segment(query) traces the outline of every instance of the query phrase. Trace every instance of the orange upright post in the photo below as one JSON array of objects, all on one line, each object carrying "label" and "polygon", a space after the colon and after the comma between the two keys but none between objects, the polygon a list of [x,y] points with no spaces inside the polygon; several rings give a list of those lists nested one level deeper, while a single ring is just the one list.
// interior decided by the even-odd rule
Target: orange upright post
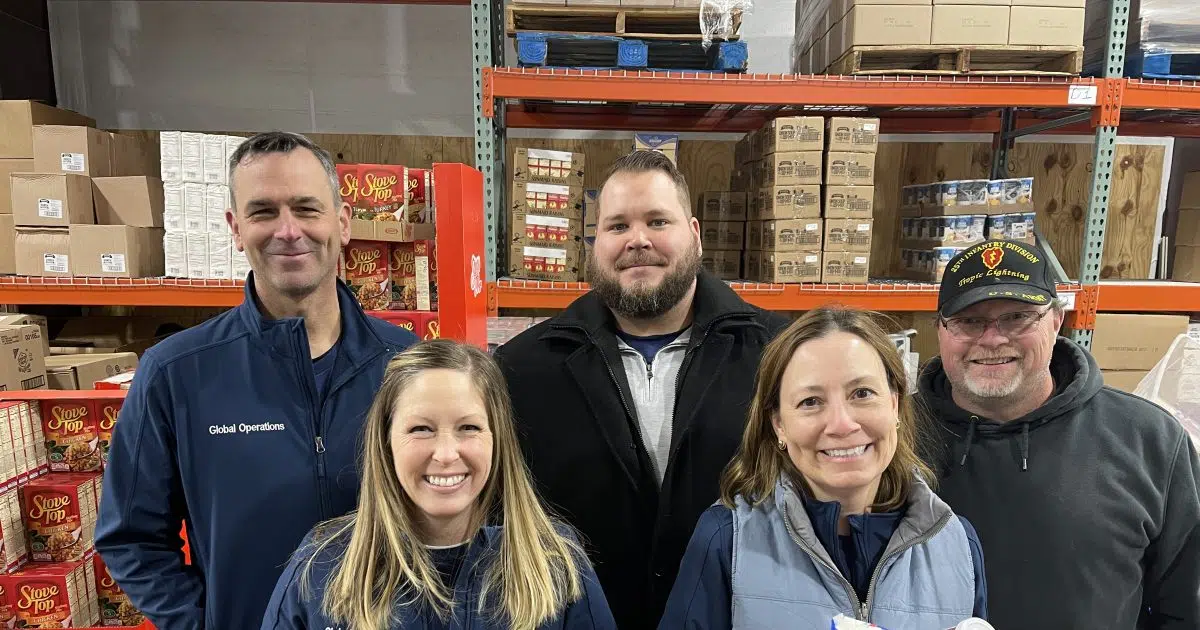
[{"label": "orange upright post", "polygon": [[439,319],[441,336],[466,342],[486,349],[487,339],[487,294],[485,285],[486,261],[485,256],[483,202],[483,175],[477,170],[458,163],[439,163],[434,165],[436,216],[436,258],[438,283]]}]

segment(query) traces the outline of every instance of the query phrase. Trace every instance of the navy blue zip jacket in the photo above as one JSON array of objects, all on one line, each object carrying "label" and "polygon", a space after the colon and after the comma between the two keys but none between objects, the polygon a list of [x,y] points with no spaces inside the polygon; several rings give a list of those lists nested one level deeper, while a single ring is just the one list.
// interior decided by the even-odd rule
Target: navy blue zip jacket
[{"label": "navy blue zip jacket", "polygon": [[[333,624],[321,611],[326,585],[349,541],[349,535],[345,534],[317,552],[312,535],[306,538],[279,580],[261,623],[261,630],[350,630],[343,624]],[[485,608],[480,615],[478,603],[488,563],[500,549],[502,527],[488,526],[480,529],[468,547],[454,586],[454,615],[443,621],[431,611],[419,605],[396,607],[389,628],[395,630],[505,630],[509,626],[490,609]],[[579,557],[577,562],[581,572],[583,591],[581,599],[569,604],[558,617],[539,626],[538,630],[616,630],[616,625],[593,569],[585,557]],[[310,591],[306,593],[301,585],[301,578],[311,558],[313,562],[309,579]]]},{"label": "navy blue zip jacket", "polygon": [[[704,629],[730,628],[732,624],[731,607],[731,587],[733,543],[733,511],[718,503],[702,514],[681,565],[676,583],[659,626],[660,630],[673,630],[686,627],[683,621],[693,611],[706,611],[705,617],[711,622]],[[903,517],[903,512],[876,513],[850,516],[851,545],[844,545],[838,536],[837,527],[841,506],[836,502],[822,502],[804,496],[804,504],[815,533],[841,572],[864,600],[875,568]],[[973,527],[965,518],[958,516],[966,532],[976,579],[974,616],[987,619],[987,592],[981,543]],[[693,547],[707,552],[693,553]]]},{"label": "navy blue zip jacket", "polygon": [[[356,462],[363,421],[391,356],[418,341],[411,332],[364,314],[345,285],[337,283],[342,329],[335,365],[323,398],[319,398],[303,319],[266,320],[257,309],[251,273],[242,304],[201,325],[175,334],[152,348],[144,355],[115,427],[96,531],[96,547],[117,582],[159,630],[238,630],[258,627],[276,580],[304,535],[317,523],[355,508],[359,484]],[[180,549],[181,520],[186,520],[192,565],[184,565]]]}]

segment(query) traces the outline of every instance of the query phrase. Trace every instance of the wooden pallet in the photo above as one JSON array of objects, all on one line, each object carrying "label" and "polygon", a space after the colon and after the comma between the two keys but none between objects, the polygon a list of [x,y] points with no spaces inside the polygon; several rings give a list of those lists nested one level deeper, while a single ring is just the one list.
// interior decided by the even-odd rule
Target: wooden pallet
[{"label": "wooden pallet", "polygon": [[[702,40],[699,8],[669,8],[517,5],[510,4],[505,9],[506,32],[510,37],[519,32],[565,33],[580,35],[613,35],[644,39]],[[726,40],[738,39],[742,13],[738,10],[732,17],[731,35]]]},{"label": "wooden pallet", "polygon": [[561,33],[520,32],[515,36],[518,65],[525,67],[564,67],[580,69],[613,69],[668,70],[733,73],[745,72],[748,64],[746,42],[715,42],[706,49],[700,41],[661,40],[605,35],[588,35]]},{"label": "wooden pallet", "polygon": [[1079,75],[1082,69],[1083,47],[1019,46],[855,46],[827,68],[826,74],[859,75],[889,74],[956,75],[1015,75],[1070,76]]}]

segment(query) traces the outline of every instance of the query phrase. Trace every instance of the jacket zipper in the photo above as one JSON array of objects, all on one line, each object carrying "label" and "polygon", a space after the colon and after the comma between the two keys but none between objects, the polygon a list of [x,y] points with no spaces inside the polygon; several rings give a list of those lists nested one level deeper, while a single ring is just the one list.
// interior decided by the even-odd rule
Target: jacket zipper
[{"label": "jacket zipper", "polygon": [[[615,373],[606,358],[603,362],[612,382],[617,389],[622,406],[628,417],[633,418],[634,422],[632,423],[634,431],[643,449],[648,453],[644,437],[641,430],[637,416],[632,412],[629,404],[625,397],[624,392],[620,389],[619,382],[616,377]],[[580,329],[594,346],[603,354],[604,351],[587,330]]]},{"label": "jacket zipper", "polygon": [[854,606],[854,613],[857,620],[868,621],[869,614],[870,592],[868,592],[868,602],[862,602],[846,577],[842,575],[841,571],[827,562],[821,557],[804,541],[798,535],[794,530],[788,517],[785,503],[784,518],[785,528],[792,539],[810,558],[837,576]]},{"label": "jacket zipper", "polygon": [[953,513],[946,513],[932,527],[920,536],[914,539],[907,544],[880,558],[874,571],[868,586],[867,601],[863,606],[864,614],[863,621],[870,621],[869,616],[865,614],[869,611],[873,601],[877,582],[886,561],[915,546],[926,542],[942,530]]},{"label": "jacket zipper", "polygon": [[[311,418],[314,435],[314,447],[317,470],[318,500],[321,518],[325,519],[330,517],[326,486],[326,468],[324,458],[325,448],[321,426],[321,419],[324,408],[324,399],[320,403],[316,400],[315,381],[312,375],[311,357],[308,365],[300,365],[300,378],[303,383],[311,412]],[[305,356],[304,348],[297,342],[294,349],[296,356],[301,357]],[[297,335],[293,335],[293,341]]]}]

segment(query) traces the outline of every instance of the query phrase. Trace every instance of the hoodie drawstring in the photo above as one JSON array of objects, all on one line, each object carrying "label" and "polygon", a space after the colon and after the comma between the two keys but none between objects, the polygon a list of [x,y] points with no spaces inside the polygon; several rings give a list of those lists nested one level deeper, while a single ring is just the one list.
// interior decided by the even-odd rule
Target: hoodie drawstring
[{"label": "hoodie drawstring", "polygon": [[972,415],[970,421],[969,427],[963,443],[963,450],[960,462],[960,467],[965,466],[975,434],[976,426],[978,420],[977,416]]},{"label": "hoodie drawstring", "polygon": [[1028,471],[1029,445],[1029,423],[1023,423],[1022,426],[1021,447],[1022,463],[1022,471]]}]

